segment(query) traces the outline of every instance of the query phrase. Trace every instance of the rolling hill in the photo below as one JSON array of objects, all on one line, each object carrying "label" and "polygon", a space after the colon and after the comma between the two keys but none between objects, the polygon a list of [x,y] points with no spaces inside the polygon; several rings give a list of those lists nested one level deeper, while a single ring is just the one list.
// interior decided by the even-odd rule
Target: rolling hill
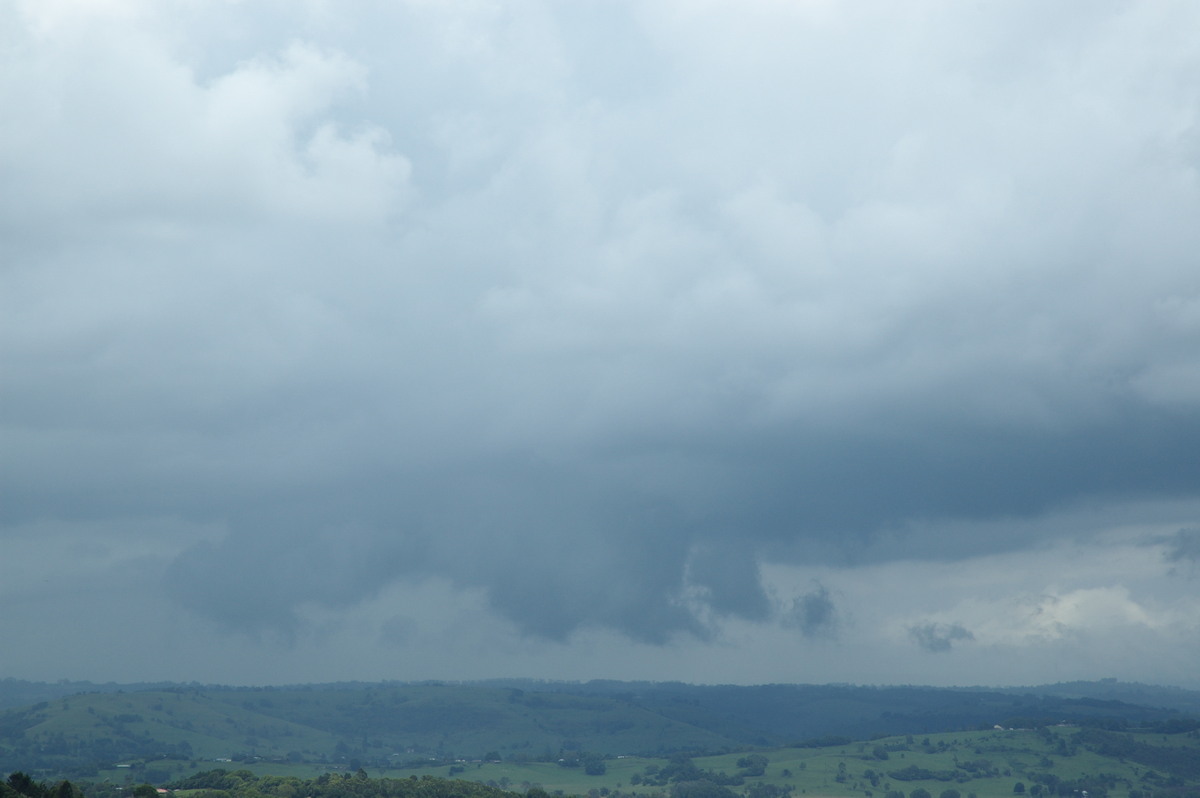
[{"label": "rolling hill", "polygon": [[[1066,695],[933,688],[778,685],[752,687],[610,682],[562,683],[512,681],[475,684],[357,684],[251,688],[176,686],[77,693],[0,711],[0,769],[88,777],[120,763],[171,762],[169,773],[198,769],[214,761],[386,767],[489,757],[517,764],[558,761],[567,752],[587,752],[600,756],[662,756],[675,752],[716,754],[760,747],[815,746],[894,735],[923,734],[1008,727],[1035,728],[1066,721],[1091,728],[1188,733],[1200,727],[1194,717],[1171,706],[1148,706],[1088,695],[1078,684]],[[1184,690],[1179,703],[1189,708],[1194,695]]]}]

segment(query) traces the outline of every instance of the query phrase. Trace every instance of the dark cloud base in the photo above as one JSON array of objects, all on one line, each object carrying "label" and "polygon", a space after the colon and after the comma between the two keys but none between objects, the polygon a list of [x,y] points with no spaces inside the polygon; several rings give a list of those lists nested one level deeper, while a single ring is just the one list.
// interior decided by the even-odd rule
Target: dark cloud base
[{"label": "dark cloud base", "polygon": [[[765,551],[809,564],[868,562],[872,538],[882,530],[901,534],[910,522],[933,519],[973,521],[1026,516],[1099,498],[1187,495],[1200,481],[1196,427],[1155,415],[1108,426],[1034,437],[988,430],[926,428],[917,436],[911,424],[886,439],[816,436],[705,451],[689,440],[686,449],[723,463],[720,503],[705,507],[641,488],[611,450],[609,467],[598,472],[594,461],[539,463],[520,457],[409,477],[371,475],[283,495],[227,518],[232,533],[222,544],[198,546],[178,559],[169,577],[174,592],[190,608],[240,629],[290,628],[296,606],[306,601],[338,608],[366,599],[393,581],[433,573],[460,585],[484,588],[494,607],[530,634],[563,641],[579,627],[614,628],[641,641],[662,642],[679,631],[704,636],[706,625],[687,603],[697,600],[711,612],[760,622],[773,616],[757,570]],[[1034,541],[964,533],[954,540],[913,540],[910,558],[957,558],[1020,548]],[[832,629],[833,606],[820,589],[799,599],[792,619],[806,635]]]}]

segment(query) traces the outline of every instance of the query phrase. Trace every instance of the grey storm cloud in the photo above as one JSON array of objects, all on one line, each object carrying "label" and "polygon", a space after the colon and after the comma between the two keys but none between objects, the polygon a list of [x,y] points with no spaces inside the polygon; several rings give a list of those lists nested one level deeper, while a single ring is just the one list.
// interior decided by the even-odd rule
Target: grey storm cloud
[{"label": "grey storm cloud", "polygon": [[926,623],[909,627],[909,635],[919,647],[931,653],[941,653],[948,652],[956,643],[973,641],[975,637],[973,633],[959,624]]},{"label": "grey storm cloud", "polygon": [[[838,568],[988,557],[1069,538],[1038,520],[1073,508],[1200,500],[1200,305],[1193,254],[1200,249],[1196,53],[1184,34],[1200,20],[1190,3],[934,6],[717,3],[699,13],[682,3],[340,4],[198,6],[130,0],[87,9],[62,0],[0,9],[0,104],[7,109],[0,150],[0,356],[3,426],[1,525],[9,536],[49,520],[71,529],[171,525],[171,546],[155,550],[160,590],[182,611],[250,636],[298,636],[314,611],[348,614],[402,586],[441,580],[531,638],[567,644],[580,632],[614,632],[639,644],[718,640],[723,624],[791,626],[805,639],[837,636],[845,589],[828,580],[781,610],[764,575],[771,565]],[[910,638],[932,652],[972,639],[965,627],[920,625]],[[1163,554],[1171,562],[1196,559],[1183,531]],[[420,636],[415,620],[385,623],[396,640]]]}]

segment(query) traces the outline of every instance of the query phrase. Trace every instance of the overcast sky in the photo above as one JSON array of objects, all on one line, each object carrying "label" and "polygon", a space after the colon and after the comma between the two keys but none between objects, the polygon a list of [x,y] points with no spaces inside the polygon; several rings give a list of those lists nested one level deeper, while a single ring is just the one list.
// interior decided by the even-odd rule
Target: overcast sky
[{"label": "overcast sky", "polygon": [[730,682],[1025,684],[1108,677],[1200,687],[1200,11],[1193,0],[1037,2],[750,0],[354,1],[7,0],[0,12],[0,675],[31,679],[166,680],[259,684],[361,679],[600,678]]}]

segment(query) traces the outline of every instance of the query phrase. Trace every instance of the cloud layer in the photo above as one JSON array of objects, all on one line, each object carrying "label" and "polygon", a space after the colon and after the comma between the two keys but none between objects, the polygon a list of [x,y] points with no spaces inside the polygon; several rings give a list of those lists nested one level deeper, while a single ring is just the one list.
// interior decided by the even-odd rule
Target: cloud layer
[{"label": "cloud layer", "polygon": [[[1180,681],[1200,648],[1193,616],[1200,435],[1200,211],[1196,11],[1191,4],[955,4],[695,3],[223,4],[52,1],[10,3],[0,15],[0,359],[3,374],[0,532],[24,576],[5,587],[10,635],[85,613],[103,630],[131,614],[173,640],[167,672],[132,677],[245,680],[522,675],[752,680],[971,681],[1108,675]],[[270,672],[237,669],[245,651],[278,651],[311,662]],[[1124,635],[1161,655],[1158,665],[1095,648],[1102,635]],[[120,649],[83,637],[103,678],[123,678]],[[61,595],[39,599],[38,575],[61,569],[75,580]],[[348,670],[314,654],[331,639],[359,656]],[[679,673],[681,652],[699,652],[710,664]],[[16,675],[46,675],[48,661],[29,659]],[[492,655],[473,669],[460,663],[478,650]],[[129,583],[151,599],[130,607]]]}]

